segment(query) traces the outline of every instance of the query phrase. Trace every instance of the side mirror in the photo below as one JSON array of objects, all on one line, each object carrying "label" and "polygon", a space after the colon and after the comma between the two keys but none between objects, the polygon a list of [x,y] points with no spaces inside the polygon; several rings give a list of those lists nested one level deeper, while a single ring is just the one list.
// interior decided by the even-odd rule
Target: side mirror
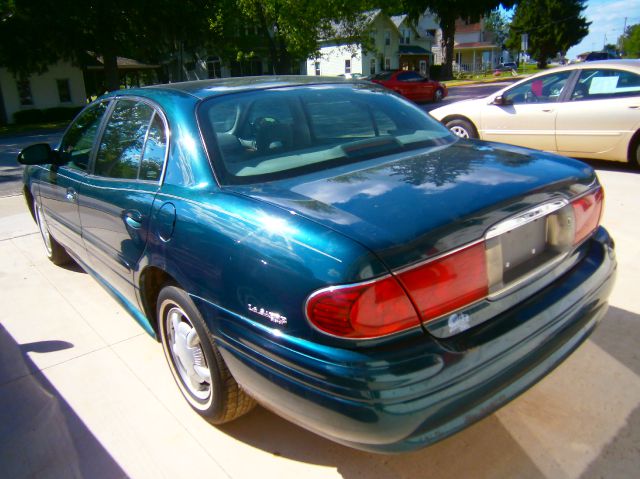
[{"label": "side mirror", "polygon": [[499,106],[511,105],[512,103],[513,102],[506,97],[502,95],[499,95],[495,97],[491,103],[492,104]]},{"label": "side mirror", "polygon": [[58,152],[52,150],[49,144],[43,143],[31,145],[22,150],[17,157],[18,163],[25,165],[36,165],[57,164],[61,164]]}]

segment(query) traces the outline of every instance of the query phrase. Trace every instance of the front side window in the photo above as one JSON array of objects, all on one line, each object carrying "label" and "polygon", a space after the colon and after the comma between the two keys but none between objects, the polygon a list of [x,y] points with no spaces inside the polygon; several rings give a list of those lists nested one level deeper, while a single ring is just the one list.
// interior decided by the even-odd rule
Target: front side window
[{"label": "front side window", "polygon": [[535,78],[527,81],[509,90],[503,95],[506,100],[512,104],[543,103],[548,103],[557,102],[560,97],[568,79],[572,73],[571,71],[563,71]]},{"label": "front side window", "polygon": [[91,152],[101,122],[108,107],[108,102],[100,102],[87,107],[75,120],[68,129],[61,142],[59,150],[63,158],[67,162],[66,166],[70,168],[86,171],[88,166]]},{"label": "front side window", "polygon": [[147,104],[140,101],[119,100],[116,105],[107,123],[97,153],[94,174],[100,176],[121,179],[137,179],[144,144],[154,110]]},{"label": "front side window", "polygon": [[206,100],[198,110],[204,138],[218,177],[223,184],[244,184],[274,180],[371,158],[451,142],[452,138],[448,130],[417,107],[376,86],[354,85],[319,85],[232,94]]},{"label": "front side window", "polygon": [[640,95],[640,75],[628,71],[605,69],[588,69],[582,71],[571,95],[571,101],[575,101],[601,99],[632,96]]}]

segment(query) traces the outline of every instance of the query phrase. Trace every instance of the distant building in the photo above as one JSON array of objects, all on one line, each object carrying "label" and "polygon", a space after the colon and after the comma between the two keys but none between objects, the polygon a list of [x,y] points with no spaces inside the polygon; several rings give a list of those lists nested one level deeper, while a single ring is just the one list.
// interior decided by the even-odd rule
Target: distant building
[{"label": "distant building", "polygon": [[14,123],[13,115],[17,112],[32,109],[43,109],[57,107],[72,107],[83,106],[86,102],[85,84],[82,70],[66,62],[59,62],[50,66],[46,72],[40,75],[34,74],[24,78],[17,78],[4,67],[0,67],[0,123]]},{"label": "distant building", "polygon": [[325,75],[332,76],[343,75],[348,76],[356,74],[361,75],[373,75],[385,70],[405,69],[419,71],[427,76],[430,66],[433,62],[433,55],[431,51],[431,38],[421,34],[415,26],[409,22],[406,15],[390,17],[379,10],[375,10],[366,13],[364,25],[372,44],[368,49],[360,44],[347,41],[340,38],[340,25],[336,25],[336,38],[332,38],[322,41],[318,57],[308,59],[306,66],[307,75]]},{"label": "distant building", "polygon": [[[495,43],[494,34],[486,29],[485,20],[482,19],[474,24],[458,18],[455,25],[453,71],[472,72],[486,70],[494,68],[504,59],[501,47]],[[441,45],[442,33],[436,16],[427,10],[420,18],[418,22],[418,29],[433,36],[433,45],[432,49],[435,64],[442,64],[444,56]]]}]

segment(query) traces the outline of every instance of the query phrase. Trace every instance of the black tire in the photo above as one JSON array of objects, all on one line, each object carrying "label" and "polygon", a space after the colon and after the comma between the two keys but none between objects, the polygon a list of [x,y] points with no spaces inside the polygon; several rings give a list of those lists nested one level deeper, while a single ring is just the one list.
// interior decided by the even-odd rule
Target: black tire
[{"label": "black tire", "polygon": [[478,138],[478,134],[476,129],[472,123],[467,120],[463,119],[455,119],[449,121],[445,123],[445,126],[455,135],[462,138]]},{"label": "black tire", "polygon": [[640,169],[640,133],[637,133],[636,136],[631,145],[629,153],[629,162],[634,169]]},{"label": "black tire", "polygon": [[177,385],[187,401],[194,410],[212,424],[222,424],[233,420],[251,411],[255,406],[255,401],[242,390],[229,371],[214,342],[213,338],[200,313],[186,292],[176,286],[166,286],[160,292],[157,302],[158,325],[165,356]]},{"label": "black tire", "polygon": [[33,204],[34,215],[42,238],[46,254],[49,260],[56,265],[60,266],[69,263],[72,259],[67,252],[51,235],[49,231],[43,209],[39,202],[34,197]]},{"label": "black tire", "polygon": [[441,102],[444,96],[444,91],[440,88],[438,88],[434,93],[433,102],[436,103]]}]

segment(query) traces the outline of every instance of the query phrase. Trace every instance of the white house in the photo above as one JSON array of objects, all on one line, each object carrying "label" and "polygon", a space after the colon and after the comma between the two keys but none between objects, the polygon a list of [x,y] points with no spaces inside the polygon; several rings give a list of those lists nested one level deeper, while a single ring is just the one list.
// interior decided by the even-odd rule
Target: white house
[{"label": "white house", "polygon": [[384,70],[404,69],[421,71],[427,75],[429,66],[432,62],[431,43],[431,38],[421,34],[407,19],[406,15],[390,17],[379,10],[375,10],[366,13],[365,25],[374,47],[369,50],[359,43],[348,43],[338,40],[327,40],[322,43],[318,56],[307,60],[307,75],[322,75],[331,76],[357,74],[372,75]]},{"label": "white house", "polygon": [[83,106],[86,102],[85,84],[82,70],[66,62],[59,62],[48,67],[48,71],[40,75],[33,75],[23,79],[18,79],[4,67],[0,67],[0,123],[13,123],[13,116],[16,112],[29,109],[43,109],[55,107],[68,107]]}]

